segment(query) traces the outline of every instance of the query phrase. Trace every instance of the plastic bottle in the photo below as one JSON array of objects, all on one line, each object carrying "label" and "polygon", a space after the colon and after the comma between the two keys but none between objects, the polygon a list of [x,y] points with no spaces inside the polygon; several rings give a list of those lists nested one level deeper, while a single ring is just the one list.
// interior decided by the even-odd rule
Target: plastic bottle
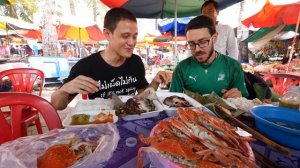
[{"label": "plastic bottle", "polygon": [[295,86],[291,86],[288,91],[289,92],[286,92],[280,100],[279,106],[281,107],[285,107],[295,109],[297,109],[297,111],[300,107],[300,87]]}]

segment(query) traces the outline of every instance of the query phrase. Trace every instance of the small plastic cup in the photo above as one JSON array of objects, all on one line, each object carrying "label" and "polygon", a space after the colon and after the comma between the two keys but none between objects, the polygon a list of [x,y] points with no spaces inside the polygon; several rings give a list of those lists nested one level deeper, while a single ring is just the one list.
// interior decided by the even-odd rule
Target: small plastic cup
[{"label": "small plastic cup", "polygon": [[137,139],[134,137],[130,137],[126,139],[126,146],[129,147],[135,147],[137,143]]}]

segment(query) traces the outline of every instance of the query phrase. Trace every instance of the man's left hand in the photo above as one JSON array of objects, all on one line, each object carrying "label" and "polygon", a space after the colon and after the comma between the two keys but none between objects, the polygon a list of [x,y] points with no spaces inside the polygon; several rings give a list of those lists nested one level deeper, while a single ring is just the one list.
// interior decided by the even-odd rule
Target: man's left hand
[{"label": "man's left hand", "polygon": [[222,91],[221,91],[223,94],[222,98],[226,99],[229,98],[235,98],[242,97],[242,95],[240,91],[236,88],[233,88],[229,90],[222,89]]},{"label": "man's left hand", "polygon": [[168,81],[168,77],[166,72],[164,71],[159,71],[156,75],[154,79],[153,80],[158,83],[163,84],[167,84],[171,81]]}]

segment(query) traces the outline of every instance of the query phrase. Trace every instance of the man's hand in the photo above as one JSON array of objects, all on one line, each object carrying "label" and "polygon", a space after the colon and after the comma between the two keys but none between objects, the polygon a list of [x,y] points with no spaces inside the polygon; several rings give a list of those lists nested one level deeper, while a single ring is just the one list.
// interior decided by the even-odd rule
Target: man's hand
[{"label": "man's hand", "polygon": [[81,75],[71,81],[62,86],[61,90],[68,93],[69,94],[76,94],[74,93],[85,94],[94,93],[98,91],[99,91],[99,86],[98,82],[94,80],[91,78]]},{"label": "man's hand", "polygon": [[159,71],[156,75],[154,79],[152,79],[158,83],[163,84],[168,84],[170,82],[167,75],[167,72],[163,71]]},{"label": "man's hand", "polygon": [[150,87],[155,88],[153,89],[157,90],[159,86],[159,84],[166,84],[164,85],[169,84],[167,83],[171,81],[168,80],[167,73],[164,71],[159,71],[156,75],[152,81],[150,85]]},{"label": "man's hand", "polygon": [[236,88],[233,88],[229,90],[222,89],[222,91],[221,91],[223,94],[222,98],[226,99],[229,98],[235,98],[242,97],[242,95],[240,91]]}]

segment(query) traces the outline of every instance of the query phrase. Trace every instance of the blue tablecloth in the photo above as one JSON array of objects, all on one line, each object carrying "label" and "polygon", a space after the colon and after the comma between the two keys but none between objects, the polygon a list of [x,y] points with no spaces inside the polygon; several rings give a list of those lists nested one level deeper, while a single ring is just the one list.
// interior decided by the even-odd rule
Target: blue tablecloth
[{"label": "blue tablecloth", "polygon": [[[138,134],[142,134],[145,136],[149,136],[151,130],[156,124],[160,120],[167,118],[166,112],[162,112],[156,117],[145,119],[129,121],[125,121],[121,119],[117,122],[117,127],[118,127],[121,139],[120,140],[118,146],[111,159],[107,162],[106,168],[115,168],[119,167],[124,168],[131,168],[136,167],[137,161],[137,154],[139,147],[146,146],[139,141],[135,147],[127,147],[125,141],[129,137],[134,137],[138,139]],[[260,153],[281,167],[286,168],[300,168],[300,150],[295,150],[291,149],[293,155],[289,156],[279,153],[275,150],[270,148],[263,143],[259,141],[255,141],[250,144],[252,148]],[[144,168],[152,167],[150,161],[144,158]],[[257,163],[260,165],[262,163]]]}]

